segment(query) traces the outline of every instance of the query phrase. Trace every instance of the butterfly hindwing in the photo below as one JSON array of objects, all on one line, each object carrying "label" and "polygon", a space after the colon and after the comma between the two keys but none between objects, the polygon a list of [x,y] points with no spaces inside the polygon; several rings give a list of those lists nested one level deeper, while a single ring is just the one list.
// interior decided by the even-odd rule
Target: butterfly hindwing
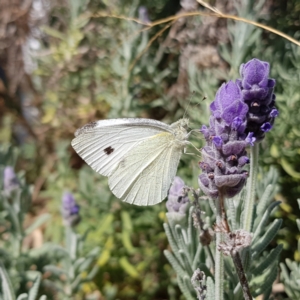
[{"label": "butterfly hindwing", "polygon": [[174,135],[168,132],[163,132],[144,140],[134,147],[123,157],[115,171],[109,177],[109,186],[113,193],[119,198],[126,202],[138,205],[153,205],[160,202],[166,197],[169,187],[175,176],[176,172],[182,152],[175,140]]}]

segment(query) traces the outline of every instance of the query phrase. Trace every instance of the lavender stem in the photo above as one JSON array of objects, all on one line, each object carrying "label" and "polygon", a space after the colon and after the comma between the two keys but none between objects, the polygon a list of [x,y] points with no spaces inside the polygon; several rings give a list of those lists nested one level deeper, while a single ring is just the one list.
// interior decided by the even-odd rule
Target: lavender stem
[{"label": "lavender stem", "polygon": [[216,245],[215,266],[215,298],[219,300],[223,300],[224,298],[224,289],[223,285],[224,279],[224,259],[223,254],[222,252],[218,250],[218,245],[223,242],[224,238],[224,233],[220,229],[222,228],[223,220],[223,207],[222,203],[224,203],[224,198],[222,193],[220,193],[218,198],[216,200],[216,226],[220,228],[216,231]]},{"label": "lavender stem", "polygon": [[251,295],[250,289],[248,283],[244,270],[239,252],[232,252],[231,255],[237,272],[242,289],[244,297],[245,300],[251,300],[253,299]]}]

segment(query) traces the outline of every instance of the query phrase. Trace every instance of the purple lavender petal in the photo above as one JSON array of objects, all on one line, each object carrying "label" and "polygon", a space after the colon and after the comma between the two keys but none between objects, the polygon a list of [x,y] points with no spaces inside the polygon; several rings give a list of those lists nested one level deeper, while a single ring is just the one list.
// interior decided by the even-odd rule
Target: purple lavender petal
[{"label": "purple lavender petal", "polygon": [[278,116],[279,114],[278,110],[276,109],[272,109],[269,115],[269,116],[273,118]]},{"label": "purple lavender petal", "polygon": [[231,187],[233,187],[237,185],[244,177],[242,174],[235,174],[233,175],[229,175],[215,176],[215,183],[218,188],[220,188],[224,186]]},{"label": "purple lavender petal", "polygon": [[237,155],[241,154],[244,150],[246,146],[246,145],[245,141],[231,141],[224,145],[223,146],[222,150],[224,155],[227,156],[235,154]]},{"label": "purple lavender petal", "polygon": [[210,105],[210,108],[213,114],[216,118],[220,118],[222,113],[227,108],[232,105],[232,103],[236,101],[241,99],[241,91],[237,84],[232,81],[230,81],[230,82],[222,84],[222,85],[217,92],[214,102]]},{"label": "purple lavender petal", "polygon": [[202,125],[201,129],[200,130],[200,131],[204,136],[205,139],[209,138],[210,135],[208,127],[206,125]]},{"label": "purple lavender petal", "polygon": [[140,6],[138,10],[139,21],[140,20],[141,21],[145,24],[150,24],[151,22],[149,17],[147,8],[144,6]]},{"label": "purple lavender petal", "polygon": [[237,117],[239,117],[243,119],[245,118],[248,111],[248,105],[240,101],[235,101],[229,106],[225,108],[222,114],[222,117],[224,120],[228,125],[232,124],[233,120]]},{"label": "purple lavender petal", "polygon": [[217,149],[220,149],[222,147],[223,143],[223,141],[221,137],[217,136],[213,137],[213,142]]},{"label": "purple lavender petal", "polygon": [[20,184],[18,179],[15,173],[13,168],[10,166],[6,166],[3,173],[3,185],[4,191],[6,194],[10,194],[13,190],[15,190],[20,187]]},{"label": "purple lavender petal", "polygon": [[265,123],[260,127],[263,132],[267,132],[271,130],[272,129],[272,125],[268,122]]},{"label": "purple lavender petal", "polygon": [[246,156],[241,156],[238,160],[238,164],[241,168],[242,167],[246,164],[249,164],[250,163],[250,159]]},{"label": "purple lavender petal", "polygon": [[70,226],[74,226],[78,224],[80,220],[79,211],[80,211],[80,207],[76,202],[74,197],[72,193],[68,192],[63,193],[62,202],[62,214],[63,220],[65,225]]},{"label": "purple lavender petal", "polygon": [[255,134],[253,132],[249,132],[247,137],[246,137],[245,141],[252,146],[254,146],[254,141],[255,143],[256,139],[253,135]]},{"label": "purple lavender petal", "polygon": [[235,117],[232,122],[232,126],[231,124],[233,130],[237,130],[241,125],[243,122],[242,118],[238,117]]},{"label": "purple lavender petal", "polygon": [[255,58],[245,64],[241,65],[240,71],[242,79],[242,87],[245,89],[252,89],[253,86],[256,85],[263,88],[268,86],[269,80],[268,82],[269,70],[269,63],[261,61]]}]

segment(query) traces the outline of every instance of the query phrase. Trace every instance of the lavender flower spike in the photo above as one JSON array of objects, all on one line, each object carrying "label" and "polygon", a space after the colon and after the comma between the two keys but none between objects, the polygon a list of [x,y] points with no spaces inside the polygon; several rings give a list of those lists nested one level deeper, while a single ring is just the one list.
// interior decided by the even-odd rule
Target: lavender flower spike
[{"label": "lavender flower spike", "polygon": [[244,164],[250,163],[245,149],[248,143],[245,139],[246,118],[248,111],[248,105],[242,101],[242,93],[240,87],[235,83],[231,81],[223,84],[217,92],[215,99],[210,106],[212,114],[210,118],[210,127],[202,126],[201,132],[203,133],[206,143],[202,150],[203,161],[199,165],[203,172],[198,179],[199,186],[205,194],[213,198],[218,197],[221,189],[224,196],[229,198],[235,196],[243,187],[249,174],[243,168]]},{"label": "lavender flower spike", "polygon": [[249,109],[247,119],[246,134],[252,132],[257,142],[261,141],[264,137],[266,132],[271,130],[274,120],[278,115],[278,111],[275,107],[275,95],[273,92],[275,85],[275,80],[268,77],[270,68],[269,63],[254,58],[245,64],[242,64],[240,68],[240,74],[242,78],[237,80],[237,83],[241,89],[242,93],[243,102],[247,104]]},{"label": "lavender flower spike", "polygon": [[144,6],[140,6],[138,10],[138,14],[139,20],[143,22],[145,24],[150,24],[151,22],[149,17],[147,8]]},{"label": "lavender flower spike", "polygon": [[74,226],[78,224],[80,220],[79,212],[80,208],[78,204],[76,204],[74,197],[70,192],[65,192],[62,198],[62,214],[64,225],[73,227]]},{"label": "lavender flower spike", "polygon": [[20,183],[15,173],[13,168],[10,166],[6,166],[3,173],[3,178],[4,182],[3,183],[4,192],[6,195],[10,195],[13,191],[20,187]]},{"label": "lavender flower spike", "polygon": [[185,186],[184,182],[180,177],[176,176],[170,188],[168,196],[168,199],[166,203],[167,211],[168,211],[166,214],[168,218],[168,220],[177,223],[181,223],[184,219],[185,221],[185,215],[188,209],[189,205],[189,199],[187,195],[184,190]]}]

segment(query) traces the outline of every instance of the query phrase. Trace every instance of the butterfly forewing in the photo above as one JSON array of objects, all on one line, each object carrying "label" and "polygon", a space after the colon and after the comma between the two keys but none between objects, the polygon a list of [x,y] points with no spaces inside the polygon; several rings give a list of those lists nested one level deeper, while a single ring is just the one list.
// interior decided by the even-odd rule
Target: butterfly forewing
[{"label": "butterfly forewing", "polygon": [[168,125],[158,121],[145,119],[115,119],[111,120],[106,120],[90,123],[77,130],[75,139],[73,139],[72,144],[73,147],[80,156],[97,172],[105,176],[109,176],[116,168],[124,155],[143,140],[149,137],[171,129]]}]

